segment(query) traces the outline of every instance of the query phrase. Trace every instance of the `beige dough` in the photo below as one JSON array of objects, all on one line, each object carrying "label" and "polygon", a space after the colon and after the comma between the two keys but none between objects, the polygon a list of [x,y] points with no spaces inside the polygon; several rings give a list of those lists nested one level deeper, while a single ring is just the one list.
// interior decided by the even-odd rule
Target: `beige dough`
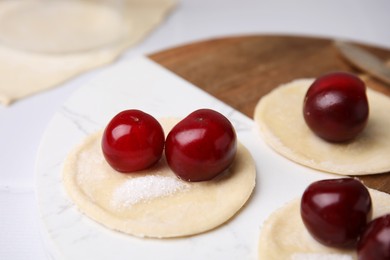
[{"label": "beige dough", "polygon": [[[269,217],[264,223],[261,232],[258,246],[259,259],[263,260],[277,260],[281,259],[288,260],[307,260],[311,259],[324,260],[341,260],[356,259],[356,252],[352,250],[341,250],[325,246],[316,241],[308,232],[303,223],[300,214],[300,199],[297,198],[274,212]],[[386,214],[390,212],[390,195],[376,190],[369,189],[373,205],[373,218]]]},{"label": "beige dough", "polygon": [[61,53],[88,50],[116,42],[125,36],[126,30],[131,31],[130,21],[126,21],[120,6],[116,9],[114,4],[109,5],[103,1],[69,0],[65,1],[61,0],[52,0],[48,1],[40,0],[25,0],[0,16],[0,41],[10,46],[34,51],[50,53]]},{"label": "beige dough", "polygon": [[[22,28],[17,29],[20,19],[7,19],[13,11],[27,6],[36,0],[24,0],[22,1],[0,1],[0,39],[0,103],[8,105],[17,100],[61,84],[69,79],[91,69],[113,62],[127,49],[142,40],[152,29],[156,27],[176,4],[176,0],[126,0],[122,9],[125,21],[120,27],[115,26],[120,22],[111,12],[104,11],[95,6],[94,10],[101,10],[97,13],[89,12],[91,16],[68,24],[74,27],[80,24],[78,33],[81,38],[69,40],[65,47],[63,45],[66,35],[47,38],[45,31],[54,29],[50,26],[57,26],[55,22],[47,23],[43,26],[37,25],[42,31],[38,32],[42,38],[38,38]],[[90,25],[93,17],[99,19],[104,19],[104,26],[99,30],[95,30],[92,37],[83,34],[83,29]],[[119,41],[106,47],[84,51],[72,52],[73,50],[87,48],[91,43],[91,39],[98,45],[105,45],[107,39],[115,40],[117,33],[121,37]],[[49,53],[27,51],[23,49],[23,41],[28,42],[39,52],[39,48],[48,48]],[[111,36],[107,38],[103,36],[109,29]],[[74,12],[73,6],[68,6],[67,11]],[[15,46],[12,40],[19,40],[20,44]],[[61,48],[69,52],[57,53]],[[61,1],[64,6],[72,1]],[[46,11],[51,10],[48,5]],[[101,20],[96,24],[102,24]],[[124,30],[123,35],[119,34]]]},{"label": "beige dough", "polygon": [[390,171],[390,162],[389,158],[390,150],[390,119],[389,115],[390,107],[390,98],[380,93],[368,88],[367,93],[370,109],[369,121],[363,132],[354,140],[348,143],[338,144],[327,142],[315,135],[307,126],[304,120],[302,111],[304,96],[313,79],[300,79],[281,86],[275,89],[260,100],[255,109],[254,119],[268,144],[276,151],[287,158],[298,163],[318,170],[345,175],[358,175],[382,173]]},{"label": "beige dough", "polygon": [[[69,155],[65,162],[63,173],[63,182],[68,193],[81,212],[98,222],[109,228],[140,237],[168,238],[193,235],[210,230],[224,223],[234,216],[243,206],[249,198],[255,186],[256,169],[251,155],[243,145],[239,144],[236,158],[231,168],[226,172],[210,181],[189,183],[178,179],[167,165],[164,158],[153,168],[134,174],[123,174],[115,171],[106,162],[101,151],[101,131],[89,137]],[[162,123],[166,134],[173,125],[175,121],[165,119]]]}]

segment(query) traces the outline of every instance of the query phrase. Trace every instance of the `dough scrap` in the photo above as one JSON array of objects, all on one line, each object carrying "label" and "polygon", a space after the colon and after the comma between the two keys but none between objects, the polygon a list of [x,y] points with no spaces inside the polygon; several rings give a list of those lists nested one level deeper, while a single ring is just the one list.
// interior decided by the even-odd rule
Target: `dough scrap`
[{"label": "dough scrap", "polygon": [[266,141],[274,150],[292,161],[319,170],[344,175],[355,175],[376,174],[390,171],[390,161],[388,157],[390,153],[390,118],[388,114],[390,110],[390,98],[376,91],[367,88],[367,93],[370,109],[369,121],[363,132],[355,139],[348,143],[338,144],[327,142],[317,136],[309,129],[304,120],[302,112],[304,96],[314,79],[299,79],[278,87],[261,99],[255,109],[254,119]]},{"label": "dough scrap", "polygon": [[83,51],[88,51],[94,48],[104,46],[118,41],[127,33],[131,33],[130,21],[124,19],[120,7],[116,8],[114,4],[109,5],[102,2],[86,1],[58,1],[24,0],[23,2],[12,6],[8,11],[3,13],[0,17],[0,41],[9,46],[38,52],[49,53],[61,53]]},{"label": "dough scrap", "polygon": [[[89,70],[115,61],[121,54],[141,40],[159,24],[176,4],[177,0],[126,0],[123,9],[126,14],[124,18],[128,20],[124,38],[117,43],[105,48],[94,49],[90,51],[86,51],[63,53],[55,53],[61,46],[51,46],[53,53],[47,53],[31,52],[11,47],[7,44],[7,38],[0,42],[0,102],[4,105],[9,105],[13,102],[20,99],[57,86],[78,75]],[[27,5],[32,2],[38,0],[25,0],[21,1],[0,1],[0,19],[7,16],[7,12],[11,11],[21,5]],[[81,41],[71,41],[66,47],[71,51],[82,46],[79,44],[89,44]],[[7,34],[4,30],[12,32],[12,28],[7,27],[6,23],[0,24],[0,34]],[[19,30],[28,34],[26,35],[20,34],[18,39],[27,39],[32,35],[22,29]],[[35,45],[40,44],[38,39],[34,37]],[[95,40],[101,41],[98,38],[100,34],[96,34]],[[111,24],[116,23],[115,19],[111,19]],[[46,24],[50,26],[51,22]],[[103,15],[106,17],[110,15]]]},{"label": "dough scrap", "polygon": [[[324,259],[330,260],[345,259],[356,259],[357,257],[355,250],[345,250],[337,249],[325,246],[316,241],[308,232],[303,223],[300,214],[300,199],[298,198],[291,201],[271,214],[268,219],[264,222],[260,235],[258,246],[259,259],[273,260],[286,259],[284,260]],[[373,205],[373,218],[386,214],[390,212],[390,195],[373,189],[369,189]],[[313,258],[314,255],[318,258]]]},{"label": "dough scrap", "polygon": [[[243,206],[249,198],[255,186],[256,171],[254,162],[249,152],[242,144],[238,145],[237,155],[233,164],[227,172],[220,175],[211,181],[190,183],[179,180],[170,169],[163,158],[158,164],[151,168],[135,174],[125,174],[119,173],[112,169],[105,160],[101,151],[100,143],[102,131],[90,136],[68,156],[65,162],[63,172],[63,182],[67,192],[80,211],[89,217],[109,228],[140,237],[165,238],[187,236],[205,232],[223,224],[234,216]],[[161,120],[165,133],[170,130],[176,120]]]}]

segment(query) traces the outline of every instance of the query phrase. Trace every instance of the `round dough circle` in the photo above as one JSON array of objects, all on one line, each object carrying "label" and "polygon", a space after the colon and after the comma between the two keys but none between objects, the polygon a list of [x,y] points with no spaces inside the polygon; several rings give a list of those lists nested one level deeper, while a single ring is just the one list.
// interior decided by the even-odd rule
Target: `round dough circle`
[{"label": "round dough circle", "polygon": [[118,42],[124,37],[125,29],[124,24],[128,25],[128,22],[124,22],[124,17],[120,10],[120,6],[117,7],[102,3],[85,1],[60,1],[24,0],[9,6],[9,10],[3,11],[0,21],[0,40],[4,43],[10,46],[33,51],[52,53],[60,53],[84,51],[102,47]]},{"label": "round dough circle", "polygon": [[[331,259],[328,254],[332,254],[337,259],[356,259],[356,252],[353,250],[343,250],[325,246],[314,240],[305,227],[302,221],[300,213],[300,198],[296,198],[271,214],[268,219],[264,222],[260,235],[258,247],[259,259],[275,260],[282,259],[317,259],[308,257],[315,256],[319,259]],[[376,190],[368,189],[371,196],[373,207],[372,219],[390,212],[390,195]]]},{"label": "round dough circle", "polygon": [[388,114],[390,110],[390,98],[376,91],[367,88],[367,93],[370,109],[368,124],[362,133],[352,141],[347,143],[330,143],[318,137],[309,129],[304,120],[302,112],[305,93],[314,79],[299,79],[278,87],[261,99],[255,109],[254,119],[266,141],[273,149],[290,160],[315,169],[342,175],[360,175],[381,173],[390,171],[390,161],[388,157],[390,153],[390,118]]},{"label": "round dough circle", "polygon": [[[204,232],[212,229],[226,222],[238,212],[250,197],[255,185],[256,172],[253,160],[249,152],[242,144],[238,144],[237,154],[234,163],[228,170],[211,181],[190,183],[178,179],[170,169],[163,158],[158,164],[151,168],[138,173],[124,174],[117,172],[110,167],[103,157],[100,146],[102,131],[90,136],[67,157],[63,171],[63,179],[64,185],[69,195],[82,213],[109,228],[140,237],[148,237],[163,238],[187,236]],[[166,134],[172,128],[176,120],[160,120]]]}]

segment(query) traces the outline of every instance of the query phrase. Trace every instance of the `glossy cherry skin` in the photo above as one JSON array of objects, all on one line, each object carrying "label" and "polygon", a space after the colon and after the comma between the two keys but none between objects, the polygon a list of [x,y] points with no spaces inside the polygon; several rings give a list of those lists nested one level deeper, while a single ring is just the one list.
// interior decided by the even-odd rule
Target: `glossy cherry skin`
[{"label": "glossy cherry skin", "polygon": [[368,120],[369,110],[368,100],[366,94],[366,88],[364,82],[352,74],[343,72],[337,72],[324,75],[316,79],[307,91],[304,101],[303,113],[305,121],[308,126],[315,134],[324,139],[331,142],[342,142],[354,139],[358,134],[362,132]]},{"label": "glossy cherry skin", "polygon": [[235,157],[237,148],[237,143],[235,130],[229,120],[220,113],[210,109],[201,109],[193,112],[177,124],[169,133],[166,139],[165,152],[167,162],[175,174],[182,180],[195,182],[200,181],[206,181],[214,178],[228,168],[232,163]]},{"label": "glossy cherry skin", "polygon": [[388,214],[375,219],[369,223],[359,240],[357,248],[359,260],[386,260],[390,259],[390,214]]},{"label": "glossy cherry skin", "polygon": [[358,238],[371,217],[372,207],[371,198],[367,189],[360,181],[350,178],[344,178],[340,179],[332,179],[315,182],[308,186],[304,192],[301,201],[301,216],[304,224],[312,237],[322,244],[330,247],[349,248],[355,246]]},{"label": "glossy cherry skin", "polygon": [[162,127],[156,119],[150,115],[140,110],[125,110],[114,116],[105,128],[102,139],[102,151],[107,162],[116,170],[120,172],[127,173],[133,172],[145,169],[159,161],[163,153],[165,137]]}]

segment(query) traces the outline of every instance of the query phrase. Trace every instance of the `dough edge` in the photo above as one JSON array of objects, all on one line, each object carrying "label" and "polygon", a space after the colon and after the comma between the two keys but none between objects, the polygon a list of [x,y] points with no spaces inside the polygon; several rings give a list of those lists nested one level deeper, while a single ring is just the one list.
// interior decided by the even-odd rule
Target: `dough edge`
[{"label": "dough edge", "polygon": [[[250,198],[255,187],[256,177],[256,171],[253,159],[249,152],[242,144],[238,142],[236,159],[232,166],[234,168],[237,166],[244,174],[235,174],[234,178],[227,178],[234,182],[236,178],[241,176],[240,186],[238,186],[236,191],[226,190],[228,199],[229,201],[229,193],[239,195],[239,198],[232,198],[233,201],[231,205],[227,204],[224,215],[217,216],[212,219],[208,218],[204,218],[207,222],[197,221],[202,224],[198,226],[187,225],[181,226],[175,231],[169,231],[163,227],[154,229],[150,228],[145,229],[145,225],[141,228],[137,228],[137,222],[120,218],[91,201],[80,188],[75,177],[77,173],[73,169],[79,154],[87,144],[94,141],[101,136],[102,132],[100,131],[89,136],[80,144],[71,151],[64,163],[62,175],[64,187],[68,195],[81,213],[110,229],[138,237],[159,238],[169,238],[190,236],[210,231],[224,224],[232,219],[245,205]],[[170,196],[165,198],[169,200]]]},{"label": "dough edge", "polygon": [[[267,144],[275,151],[286,158],[302,165],[318,170],[326,172],[335,173],[341,175],[357,175],[378,174],[390,171],[390,161],[376,156],[375,163],[366,163],[368,160],[360,160],[360,164],[355,162],[348,164],[335,162],[328,158],[328,154],[331,155],[337,152],[337,146],[327,142],[316,136],[310,130],[306,125],[299,124],[300,129],[298,135],[293,137],[302,141],[300,145],[303,147],[310,142],[317,144],[319,149],[314,152],[329,150],[329,154],[322,152],[321,155],[323,161],[313,160],[310,156],[310,152],[303,151],[297,146],[292,147],[287,144],[285,138],[280,136],[272,130],[273,124],[263,116],[272,109],[272,103],[277,95],[286,95],[285,90],[303,88],[303,90],[300,90],[303,94],[301,98],[303,102],[304,94],[308,88],[314,80],[310,78],[304,78],[302,79],[297,79],[277,87],[260,99],[255,108],[254,118],[258,132],[262,135]],[[369,88],[367,88],[367,95],[369,100],[370,110],[370,114],[369,123],[372,116],[372,111],[375,110],[385,113],[386,108],[390,108],[390,99],[383,94]],[[382,141],[378,150],[371,149],[371,156],[364,159],[372,159],[377,154],[390,154],[390,131],[383,133],[383,140],[389,144],[385,145]],[[387,117],[383,117],[384,124],[390,126],[390,121]],[[346,147],[343,153],[348,153],[348,147]],[[300,103],[296,104],[303,108],[303,103]],[[384,103],[387,107],[380,108]],[[304,117],[300,114],[297,116],[302,116],[302,121]],[[367,125],[365,131],[369,128]]]},{"label": "dough edge", "polygon": [[[354,259],[358,258],[356,254],[353,250],[345,250],[337,249],[325,246],[314,240],[305,228],[300,216],[300,198],[295,198],[273,212],[265,221],[262,226],[258,243],[258,259],[276,260],[281,259],[291,259],[294,254],[325,254],[348,255]],[[372,219],[390,212],[390,196],[389,194],[368,188],[370,194],[372,199],[373,207],[373,212]]]}]

